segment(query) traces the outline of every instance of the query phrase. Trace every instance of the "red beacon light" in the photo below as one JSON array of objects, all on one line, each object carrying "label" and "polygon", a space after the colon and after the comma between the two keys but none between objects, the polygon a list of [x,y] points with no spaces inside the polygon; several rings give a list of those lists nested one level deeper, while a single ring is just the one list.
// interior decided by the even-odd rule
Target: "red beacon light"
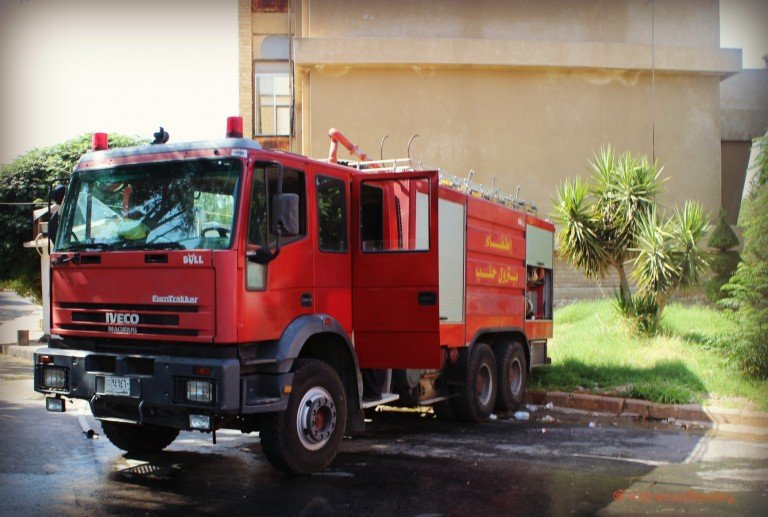
[{"label": "red beacon light", "polygon": [[231,116],[227,118],[226,138],[243,138],[243,121],[242,117],[238,116]]},{"label": "red beacon light", "polygon": [[92,140],[92,150],[97,151],[104,150],[108,149],[108,134],[106,133],[96,132],[98,133],[93,133]]}]

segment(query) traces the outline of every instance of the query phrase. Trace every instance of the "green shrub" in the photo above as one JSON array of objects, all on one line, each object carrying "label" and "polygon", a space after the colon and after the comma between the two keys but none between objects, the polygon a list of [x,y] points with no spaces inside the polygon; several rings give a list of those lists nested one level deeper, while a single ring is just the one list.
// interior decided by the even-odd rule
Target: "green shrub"
[{"label": "green shrub", "polygon": [[711,254],[708,258],[708,263],[712,271],[718,275],[727,276],[725,283],[735,271],[740,261],[740,254],[736,251],[732,251],[723,251]]},{"label": "green shrub", "polygon": [[722,299],[727,295],[721,289],[729,280],[735,271],[740,259],[739,253],[735,251],[727,251],[740,243],[735,233],[725,219],[726,213],[721,207],[719,214],[719,220],[707,243],[709,247],[717,250],[709,255],[708,260],[709,266],[715,275],[706,283],[705,292],[710,301],[716,302]]},{"label": "green shrub", "polygon": [[731,248],[736,247],[739,243],[738,237],[726,220],[726,214],[725,210],[721,208],[719,212],[718,222],[709,238],[707,243],[708,247],[719,250],[727,250]]},{"label": "green shrub", "polygon": [[[48,194],[52,181],[59,179],[68,180],[70,172],[81,156],[91,148],[91,135],[84,135],[50,147],[35,149],[21,155],[8,165],[0,168],[0,203],[26,203],[35,201],[39,202],[39,206],[0,204],[0,228],[3,228],[3,239],[0,243],[0,287],[13,289],[24,295],[40,296],[40,260],[35,250],[22,248],[23,242],[32,240],[32,210],[47,205]],[[117,135],[109,135],[109,147],[124,147],[138,145],[147,141],[132,137]]]},{"label": "green shrub", "polygon": [[742,369],[750,376],[762,379],[768,379],[768,132],[756,142],[761,150],[757,162],[757,170],[752,185],[752,191],[744,201],[740,222],[744,229],[744,245],[741,262],[728,284],[723,289],[729,296],[720,303],[724,306],[735,310],[740,326],[740,339],[736,351]]}]

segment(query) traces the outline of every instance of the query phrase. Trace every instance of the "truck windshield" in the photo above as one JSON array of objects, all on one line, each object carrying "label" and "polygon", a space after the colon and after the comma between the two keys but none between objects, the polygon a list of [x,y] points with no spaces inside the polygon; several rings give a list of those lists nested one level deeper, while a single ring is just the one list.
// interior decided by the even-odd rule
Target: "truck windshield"
[{"label": "truck windshield", "polygon": [[242,167],[241,161],[234,159],[206,159],[132,165],[74,173],[64,207],[59,231],[56,240],[56,251],[104,250],[108,251],[162,249],[224,249],[230,247],[234,225],[234,214]]}]

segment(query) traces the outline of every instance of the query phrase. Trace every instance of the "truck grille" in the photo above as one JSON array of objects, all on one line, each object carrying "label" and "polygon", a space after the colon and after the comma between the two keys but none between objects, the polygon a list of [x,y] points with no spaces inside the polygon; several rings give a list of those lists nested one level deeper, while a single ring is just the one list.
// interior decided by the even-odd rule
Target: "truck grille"
[{"label": "truck grille", "polygon": [[199,335],[199,330],[194,328],[180,328],[182,320],[180,314],[196,314],[200,312],[200,307],[196,305],[185,305],[175,304],[163,305],[88,303],[80,303],[65,302],[58,304],[58,308],[70,311],[69,322],[58,324],[59,329],[74,331],[104,333],[127,336],[182,336],[195,337]]}]

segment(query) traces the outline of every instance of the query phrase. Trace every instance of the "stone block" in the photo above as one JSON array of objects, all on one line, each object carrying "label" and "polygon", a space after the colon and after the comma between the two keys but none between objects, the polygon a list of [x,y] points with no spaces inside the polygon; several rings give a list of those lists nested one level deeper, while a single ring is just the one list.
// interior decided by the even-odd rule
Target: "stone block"
[{"label": "stone block", "polygon": [[623,413],[627,414],[636,415],[642,418],[650,418],[651,412],[652,403],[648,401],[635,399],[624,399]]},{"label": "stone block", "polygon": [[688,421],[693,421],[708,422],[710,419],[707,413],[700,405],[694,404],[689,404],[687,405],[680,405],[678,408],[678,419]]},{"label": "stone block", "polygon": [[671,418],[678,419],[678,405],[658,404],[652,404],[650,408],[650,417],[656,419],[666,419]]},{"label": "stone block", "polygon": [[571,408],[587,411],[598,411],[597,396],[586,394],[573,394],[571,397]]},{"label": "stone block", "polygon": [[546,402],[552,402],[555,406],[568,408],[570,405],[570,400],[571,396],[569,393],[559,392],[548,392],[546,395]]}]

